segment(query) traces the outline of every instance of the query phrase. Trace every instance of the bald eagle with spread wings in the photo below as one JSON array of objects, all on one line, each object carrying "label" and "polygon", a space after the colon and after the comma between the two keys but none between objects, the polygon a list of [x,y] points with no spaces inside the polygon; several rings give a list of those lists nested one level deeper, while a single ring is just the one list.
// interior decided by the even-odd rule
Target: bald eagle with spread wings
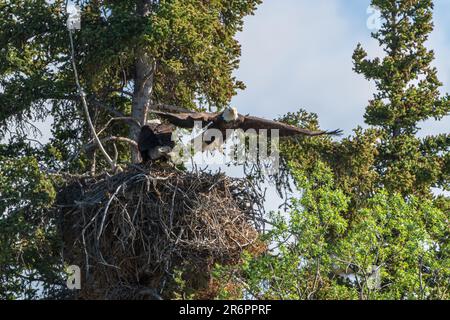
[{"label": "bald eagle with spread wings", "polygon": [[[204,112],[191,112],[173,113],[158,111],[151,111],[171,124],[155,124],[151,126],[147,125],[142,127],[138,143],[140,153],[144,162],[167,156],[175,145],[171,139],[172,131],[174,130],[174,126],[182,128],[190,129],[194,128],[196,122],[200,122],[203,128],[216,129],[222,133],[222,141],[226,141],[226,129],[241,129],[245,132],[246,130],[253,129],[257,131],[264,129],[268,130],[277,129],[279,133],[280,138],[300,135],[307,136],[336,135],[340,135],[342,130],[328,131],[313,131],[306,129],[297,127],[284,123],[252,116],[239,114],[236,109],[228,107],[221,112],[210,113]],[[211,140],[205,143],[210,144],[214,142],[214,136]]]}]

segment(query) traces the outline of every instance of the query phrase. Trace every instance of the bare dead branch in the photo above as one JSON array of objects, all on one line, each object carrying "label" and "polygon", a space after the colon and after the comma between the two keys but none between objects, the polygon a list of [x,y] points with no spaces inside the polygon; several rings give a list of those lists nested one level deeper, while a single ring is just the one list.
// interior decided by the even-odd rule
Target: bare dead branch
[{"label": "bare dead branch", "polygon": [[115,171],[116,169],[116,165],[104,148],[97,134],[91,118],[90,116],[85,94],[79,81],[78,73],[76,65],[75,56],[74,46],[73,41],[72,30],[69,30],[69,35],[71,51],[71,58],[74,71],[74,75],[77,88],[83,107],[88,124],[95,141],[98,147],[105,158],[110,165],[112,170]]},{"label": "bare dead branch", "polygon": [[[105,143],[113,141],[118,142],[124,142],[136,148],[138,147],[138,146],[137,142],[131,139],[125,137],[117,136],[111,136],[104,138],[100,139],[101,143]],[[98,147],[97,143],[93,142],[86,145],[83,148],[86,152],[93,151],[91,150]]]},{"label": "bare dead branch", "polygon": [[116,117],[127,117],[123,113],[111,107],[110,107],[103,103],[95,99],[90,99],[90,103],[98,107],[103,109]]},{"label": "bare dead branch", "polygon": [[128,117],[122,116],[124,117],[118,117],[110,118],[103,128],[96,134],[99,135],[104,132],[111,123],[115,121],[122,121],[131,122],[136,124],[139,126],[141,126],[140,122],[134,118],[132,117]]}]

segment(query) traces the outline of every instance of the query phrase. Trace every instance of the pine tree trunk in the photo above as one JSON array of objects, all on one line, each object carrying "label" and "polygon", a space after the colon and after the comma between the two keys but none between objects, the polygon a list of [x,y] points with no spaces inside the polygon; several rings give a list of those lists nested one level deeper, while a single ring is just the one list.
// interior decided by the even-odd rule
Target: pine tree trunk
[{"label": "pine tree trunk", "polygon": [[[155,67],[154,59],[146,53],[144,48],[138,48],[136,52],[134,84],[134,90],[133,94],[131,116],[143,125],[146,121],[148,112],[150,105],[153,88]],[[137,4],[136,11],[137,15],[146,16],[150,14],[152,1],[150,0],[140,0]],[[129,135],[130,139],[137,140],[140,129],[137,125],[131,125]],[[139,154],[135,148],[131,148],[132,162],[136,163],[141,161]]]}]

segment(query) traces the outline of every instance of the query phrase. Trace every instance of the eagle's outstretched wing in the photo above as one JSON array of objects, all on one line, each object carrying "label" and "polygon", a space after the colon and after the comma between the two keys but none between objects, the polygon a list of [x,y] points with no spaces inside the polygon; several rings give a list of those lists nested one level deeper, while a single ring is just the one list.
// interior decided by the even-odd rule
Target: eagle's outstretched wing
[{"label": "eagle's outstretched wing", "polygon": [[249,129],[253,129],[257,130],[264,129],[270,130],[271,129],[279,129],[279,137],[286,137],[298,135],[314,136],[327,135],[338,135],[342,134],[342,130],[326,131],[314,131],[302,128],[300,128],[284,123],[280,122],[252,116],[247,116],[239,115],[240,119],[239,124],[239,128],[245,131]]},{"label": "eagle's outstretched wing", "polygon": [[[264,129],[279,129],[279,137],[286,137],[298,135],[314,136],[325,135],[339,135],[343,132],[341,130],[327,131],[313,131],[306,129],[300,128],[280,122],[252,116],[246,116],[239,114],[237,121],[224,124],[222,128],[237,129],[241,129],[245,131],[249,129],[253,129],[257,130]],[[195,121],[201,121],[203,126],[205,126],[216,120],[221,113],[192,112],[184,113],[172,113],[156,111],[151,111],[163,119],[178,127],[185,128],[193,128],[195,124]]]},{"label": "eagle's outstretched wing", "polygon": [[218,114],[218,113],[193,112],[185,113],[172,113],[156,111],[150,111],[155,114],[161,118],[166,120],[177,127],[189,129],[194,127],[196,121],[201,121],[203,126],[214,120]]}]

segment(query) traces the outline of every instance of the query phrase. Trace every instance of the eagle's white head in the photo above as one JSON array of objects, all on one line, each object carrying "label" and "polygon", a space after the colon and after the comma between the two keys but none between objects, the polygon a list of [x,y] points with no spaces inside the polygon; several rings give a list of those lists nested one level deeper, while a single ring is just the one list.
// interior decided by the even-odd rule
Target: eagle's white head
[{"label": "eagle's white head", "polygon": [[222,116],[225,122],[229,122],[236,121],[238,118],[238,112],[236,108],[232,107],[228,107],[223,111]]}]

